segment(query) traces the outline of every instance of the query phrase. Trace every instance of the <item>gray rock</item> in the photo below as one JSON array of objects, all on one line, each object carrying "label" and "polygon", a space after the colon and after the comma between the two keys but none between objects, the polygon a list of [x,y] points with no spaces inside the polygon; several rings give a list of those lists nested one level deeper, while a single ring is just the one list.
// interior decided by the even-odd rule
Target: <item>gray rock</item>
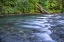
[{"label": "gray rock", "polygon": [[61,37],[59,35],[55,34],[51,34],[51,37],[55,40],[59,39]]},{"label": "gray rock", "polygon": [[0,42],[2,42],[2,39],[0,37]]},{"label": "gray rock", "polygon": [[63,39],[59,39],[56,41],[60,42],[64,42],[64,40]]},{"label": "gray rock", "polygon": [[57,30],[57,32],[56,32],[60,37],[64,38],[64,28],[59,28],[61,29]]}]

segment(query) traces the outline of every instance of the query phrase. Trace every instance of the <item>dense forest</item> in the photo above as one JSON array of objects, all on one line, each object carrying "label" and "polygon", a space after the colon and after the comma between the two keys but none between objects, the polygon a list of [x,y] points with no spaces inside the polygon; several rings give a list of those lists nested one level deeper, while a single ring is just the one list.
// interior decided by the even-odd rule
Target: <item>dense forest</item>
[{"label": "dense forest", "polygon": [[0,0],[0,14],[15,14],[28,13],[39,13],[39,11],[36,5],[38,2],[42,7],[43,8],[49,12],[50,13],[63,13],[64,11],[64,1],[62,0]]}]

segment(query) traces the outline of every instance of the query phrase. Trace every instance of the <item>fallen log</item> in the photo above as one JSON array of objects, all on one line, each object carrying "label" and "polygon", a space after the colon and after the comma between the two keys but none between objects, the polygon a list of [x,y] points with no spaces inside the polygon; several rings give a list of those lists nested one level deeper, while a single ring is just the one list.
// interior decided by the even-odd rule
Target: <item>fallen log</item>
[{"label": "fallen log", "polygon": [[37,3],[37,7],[41,13],[49,14],[49,12],[48,12],[44,9],[43,9],[41,5]]}]

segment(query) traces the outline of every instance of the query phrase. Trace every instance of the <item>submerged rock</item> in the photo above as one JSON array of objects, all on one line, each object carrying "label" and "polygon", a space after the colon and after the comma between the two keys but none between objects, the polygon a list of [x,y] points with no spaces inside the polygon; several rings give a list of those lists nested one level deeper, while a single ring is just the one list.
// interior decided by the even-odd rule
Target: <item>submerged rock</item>
[{"label": "submerged rock", "polygon": [[59,35],[55,34],[51,34],[51,37],[55,40],[57,40],[61,37]]},{"label": "submerged rock", "polygon": [[2,39],[0,37],[0,42],[2,42]]},{"label": "submerged rock", "polygon": [[64,38],[64,28],[59,28],[61,29],[57,30],[56,34],[57,34],[62,38]]},{"label": "submerged rock", "polygon": [[60,38],[61,39],[56,40],[59,42],[64,42],[64,40]]},{"label": "submerged rock", "polygon": [[51,36],[52,38],[58,42],[64,42],[64,28],[58,28],[54,30],[56,31],[52,33]]}]

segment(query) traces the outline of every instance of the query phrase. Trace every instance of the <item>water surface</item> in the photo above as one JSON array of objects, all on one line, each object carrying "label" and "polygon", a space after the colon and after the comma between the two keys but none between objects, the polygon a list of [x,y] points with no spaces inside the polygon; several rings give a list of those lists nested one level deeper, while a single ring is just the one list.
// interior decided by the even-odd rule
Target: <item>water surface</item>
[{"label": "water surface", "polygon": [[62,14],[53,14],[51,15],[47,14],[49,15],[45,14],[41,14],[39,15],[24,15],[16,16],[12,16],[0,17],[0,36],[1,38],[0,39],[2,39],[1,42],[5,42],[3,41],[8,42],[58,42],[50,36],[54,31],[60,28],[63,28],[64,26],[64,15]]}]

